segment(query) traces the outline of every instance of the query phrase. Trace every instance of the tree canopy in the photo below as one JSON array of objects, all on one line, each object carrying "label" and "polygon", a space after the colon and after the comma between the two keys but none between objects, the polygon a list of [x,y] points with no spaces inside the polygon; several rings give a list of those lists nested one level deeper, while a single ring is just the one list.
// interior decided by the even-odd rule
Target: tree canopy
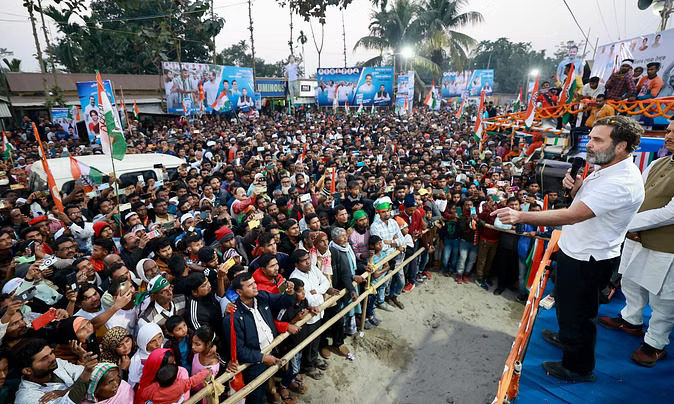
[{"label": "tree canopy", "polygon": [[515,93],[525,86],[528,74],[533,70],[539,70],[541,82],[549,79],[554,75],[556,67],[555,60],[547,56],[545,51],[535,51],[530,43],[519,42],[515,43],[505,38],[500,38],[495,41],[481,41],[471,53],[472,59],[471,69],[483,69],[488,67],[494,70],[494,91],[502,93]]},{"label": "tree canopy", "polygon": [[212,61],[213,51],[212,39],[224,26],[224,18],[211,17],[209,2],[204,0],[185,0],[181,1],[167,0],[91,0],[89,7],[90,15],[85,15],[84,0],[70,0],[64,9],[48,6],[43,12],[55,21],[61,35],[54,46],[53,52],[57,62],[69,72],[91,72],[97,69],[104,73],[157,74],[162,61],[175,60],[206,63]]}]

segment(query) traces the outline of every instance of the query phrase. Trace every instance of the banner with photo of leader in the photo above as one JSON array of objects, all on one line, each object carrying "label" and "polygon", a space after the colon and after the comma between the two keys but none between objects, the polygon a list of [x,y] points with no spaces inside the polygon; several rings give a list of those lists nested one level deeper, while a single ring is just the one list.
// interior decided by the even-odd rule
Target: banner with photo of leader
[{"label": "banner with photo of leader", "polygon": [[[599,46],[596,51],[596,55],[591,74],[600,78],[600,84],[604,85],[613,73],[619,69],[623,60],[628,59],[634,60],[630,74],[636,79],[636,83],[647,75],[648,63],[660,63],[657,74],[665,84],[656,97],[669,97],[674,96],[674,28],[664,31]],[[641,70],[641,74],[635,77],[633,72]]]},{"label": "banner with photo of leader", "polygon": [[[71,138],[77,138],[76,117],[78,113],[78,108],[74,106],[71,107],[51,108],[51,119],[53,123],[57,128],[56,136],[58,140],[65,140],[66,137]],[[59,130],[59,125],[63,129]]]},{"label": "banner with photo of leader", "polygon": [[162,82],[167,106],[167,113],[181,115],[213,114],[224,113],[240,109],[246,111],[255,107],[255,98],[253,88],[253,75],[252,68],[196,63],[163,62]]},{"label": "banner with photo of leader", "polygon": [[392,66],[372,67],[338,68],[317,68],[317,76],[318,84],[316,90],[316,98],[318,106],[333,106],[335,97],[341,107],[348,102],[348,105],[356,107],[361,105],[366,106],[391,106],[393,102],[393,70]]},{"label": "banner with photo of leader", "polygon": [[403,108],[406,104],[407,110],[403,112],[411,114],[412,110],[414,95],[415,80],[414,71],[410,71],[405,74],[402,73],[398,74],[397,88],[396,99],[396,107]]},{"label": "banner with photo of leader", "polygon": [[459,72],[449,71],[451,72],[443,72],[441,87],[441,92],[442,98],[460,97],[464,98],[467,96],[480,96],[483,89],[485,90],[485,95],[489,96],[493,94],[494,78],[494,69],[479,69],[477,70],[466,70]]},{"label": "banner with photo of leader", "polygon": [[[97,136],[100,136],[100,128],[98,91],[97,82],[95,81],[88,82],[77,82],[76,86],[80,103],[90,142],[94,143]],[[112,90],[112,86],[110,80],[103,80],[103,87],[112,105],[115,106],[115,101],[114,94]]]}]

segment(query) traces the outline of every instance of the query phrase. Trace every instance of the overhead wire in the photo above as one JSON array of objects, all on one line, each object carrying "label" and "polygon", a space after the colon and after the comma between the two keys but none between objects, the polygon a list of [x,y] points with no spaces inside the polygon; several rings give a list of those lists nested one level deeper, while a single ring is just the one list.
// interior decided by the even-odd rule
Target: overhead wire
[{"label": "overhead wire", "polygon": [[613,0],[614,18],[615,18],[616,28],[618,32],[618,40],[621,40],[620,26],[619,25],[617,15],[616,5],[615,0]]},{"label": "overhead wire", "polygon": [[603,14],[603,13],[599,4],[598,0],[595,0],[602,22],[610,41],[613,42],[614,42],[606,24]]},{"label": "overhead wire", "polygon": [[571,15],[574,21],[581,32],[586,41],[591,47],[594,51],[595,50],[597,49],[591,44],[589,39],[580,25],[573,12],[569,6],[567,2],[567,0],[563,0],[563,1]]}]

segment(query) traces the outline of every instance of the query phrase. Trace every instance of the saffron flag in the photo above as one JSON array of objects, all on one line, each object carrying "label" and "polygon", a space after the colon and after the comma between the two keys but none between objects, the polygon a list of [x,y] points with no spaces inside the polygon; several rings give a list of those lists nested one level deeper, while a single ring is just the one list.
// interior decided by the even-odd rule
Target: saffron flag
[{"label": "saffron flag", "polygon": [[530,129],[534,121],[536,109],[536,98],[538,97],[539,85],[539,76],[537,75],[533,90],[530,97],[528,101],[528,105],[525,118],[525,126]]},{"label": "saffron flag", "polygon": [[122,126],[117,112],[113,107],[104,88],[100,74],[97,70],[96,75],[98,86],[99,114],[103,119],[105,125],[100,125],[100,142],[102,147],[103,153],[117,160],[122,160],[126,152],[126,141],[122,130]]},{"label": "saffron flag", "polygon": [[71,173],[74,180],[81,179],[86,185],[84,186],[85,192],[90,192],[93,190],[93,186],[102,183],[103,173],[97,169],[90,166],[70,156],[70,163]]},{"label": "saffron flag", "polygon": [[139,110],[137,105],[136,100],[134,100],[133,111],[135,119],[138,120],[139,118]]},{"label": "saffron flag", "polygon": [[522,91],[522,87],[521,89],[520,87],[519,92],[517,99],[513,105],[513,113],[517,113],[520,112],[521,107]]},{"label": "saffron flag", "polygon": [[9,141],[7,137],[5,132],[3,130],[2,135],[2,150],[3,160],[7,161],[8,160],[9,160],[11,156],[11,151],[15,149],[14,148],[12,144]]},{"label": "saffron flag", "polygon": [[38,148],[42,163],[43,169],[45,173],[49,190],[54,202],[54,204],[60,212],[64,212],[63,205],[59,191],[52,174],[48,164],[38,131],[36,126],[34,122],[32,125],[33,133],[35,136],[38,143]]},{"label": "saffron flag", "polygon": [[[576,76],[575,74],[574,63],[571,63],[571,66],[562,89],[560,97],[559,105],[566,104],[572,102],[573,95],[576,90],[577,86]],[[571,115],[568,111],[562,118],[563,124],[567,124],[569,120]]]},{"label": "saffron flag", "polygon": [[479,144],[481,149],[482,140],[482,136],[484,127],[483,122],[483,117],[482,115],[484,110],[485,96],[485,91],[484,89],[481,91],[480,102],[477,113],[477,117],[474,129],[474,137],[475,141]]}]

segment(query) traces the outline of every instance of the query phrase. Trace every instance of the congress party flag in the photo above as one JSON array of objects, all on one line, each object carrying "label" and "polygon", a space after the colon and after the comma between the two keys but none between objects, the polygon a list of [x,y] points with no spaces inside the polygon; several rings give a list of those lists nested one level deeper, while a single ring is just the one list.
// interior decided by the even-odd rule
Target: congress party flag
[{"label": "congress party flag", "polygon": [[99,72],[97,70],[96,76],[98,87],[98,95],[100,115],[104,118],[104,125],[101,125],[100,132],[100,140],[103,153],[117,160],[122,160],[126,152],[126,141],[122,129],[121,122],[116,110],[112,106],[106,92]]},{"label": "congress party flag", "polygon": [[81,179],[85,184],[85,192],[90,192],[93,190],[93,186],[102,183],[103,173],[97,169],[90,166],[70,156],[70,162],[71,174],[74,180]]},{"label": "congress party flag", "polygon": [[15,149],[14,148],[12,144],[9,141],[7,137],[5,132],[3,130],[2,135],[2,148],[3,160],[7,161],[10,160],[11,156],[11,151]]},{"label": "congress party flag", "polygon": [[33,133],[38,143],[39,154],[42,162],[43,169],[45,173],[49,190],[54,202],[54,204],[60,212],[64,212],[62,200],[57,186],[53,176],[46,158],[46,154],[44,151],[40,137],[35,123],[32,124]]},{"label": "congress party flag", "polygon": [[479,144],[481,149],[482,140],[482,136],[484,128],[483,119],[483,115],[485,99],[485,90],[482,90],[481,92],[479,108],[478,107],[476,123],[474,129],[474,137],[475,141]]},{"label": "congress party flag", "polygon": [[537,75],[535,83],[530,98],[529,96],[528,105],[525,118],[525,126],[530,129],[534,121],[536,109],[536,98],[538,97],[539,87],[539,75]]}]

